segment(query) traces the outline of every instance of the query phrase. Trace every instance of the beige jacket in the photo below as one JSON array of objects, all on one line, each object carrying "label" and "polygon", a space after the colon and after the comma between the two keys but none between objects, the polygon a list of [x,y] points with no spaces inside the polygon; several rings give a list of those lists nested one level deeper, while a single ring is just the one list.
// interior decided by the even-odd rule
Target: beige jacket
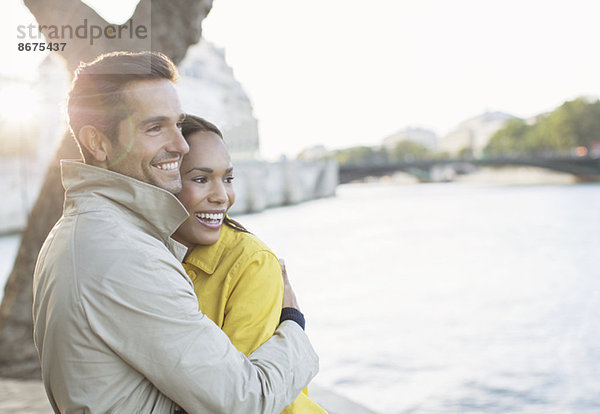
[{"label": "beige jacket", "polygon": [[48,236],[39,255],[34,277],[34,337],[41,361],[43,382],[54,411],[64,413],[172,413],[177,403],[189,413],[278,413],[293,401],[318,371],[318,359],[304,332],[295,322],[287,321],[280,325],[274,336],[247,358],[233,347],[226,335],[207,317],[200,312],[192,284],[180,263],[186,249],[169,237],[188,215],[184,208],[169,192],[120,174],[72,161],[62,161],[63,184],[66,190],[63,215]]}]

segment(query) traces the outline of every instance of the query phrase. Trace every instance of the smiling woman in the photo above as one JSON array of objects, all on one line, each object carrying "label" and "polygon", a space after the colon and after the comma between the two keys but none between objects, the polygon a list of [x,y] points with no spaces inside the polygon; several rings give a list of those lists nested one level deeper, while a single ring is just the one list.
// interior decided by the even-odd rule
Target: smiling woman
[{"label": "smiling woman", "polygon": [[38,120],[37,122],[40,101],[38,93],[29,83],[14,81],[0,86],[0,156],[24,155],[32,153],[35,148],[35,144],[39,129]]}]

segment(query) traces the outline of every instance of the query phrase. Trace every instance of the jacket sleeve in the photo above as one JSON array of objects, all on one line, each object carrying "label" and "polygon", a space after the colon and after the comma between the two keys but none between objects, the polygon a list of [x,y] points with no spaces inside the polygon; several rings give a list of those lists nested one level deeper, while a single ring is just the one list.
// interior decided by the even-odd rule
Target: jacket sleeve
[{"label": "jacket sleeve", "polygon": [[[277,257],[271,252],[267,250],[261,250],[256,252],[230,274],[229,291],[222,328],[236,348],[246,355],[250,354],[271,337],[278,325],[281,313],[283,296],[283,280],[281,274],[281,266]],[[308,397],[308,390],[306,387],[293,403],[281,413],[302,413],[306,414],[327,413],[322,408]]]},{"label": "jacket sleeve", "polygon": [[253,353],[250,360],[235,348],[222,330],[198,310],[198,303],[190,282],[181,266],[174,257],[140,249],[132,255],[131,249],[121,257],[114,257],[97,282],[81,288],[81,303],[92,330],[127,364],[144,375],[157,389],[190,413],[279,413],[292,402],[318,371],[318,358],[304,332],[295,322],[284,321],[272,337]]},{"label": "jacket sleeve", "polygon": [[225,307],[225,315],[222,328],[236,348],[246,355],[250,354],[271,337],[276,329],[279,322],[283,297],[283,280],[281,276],[281,265],[273,253],[264,250],[255,252],[245,263],[239,265],[243,268],[233,270],[230,274],[228,296]]}]

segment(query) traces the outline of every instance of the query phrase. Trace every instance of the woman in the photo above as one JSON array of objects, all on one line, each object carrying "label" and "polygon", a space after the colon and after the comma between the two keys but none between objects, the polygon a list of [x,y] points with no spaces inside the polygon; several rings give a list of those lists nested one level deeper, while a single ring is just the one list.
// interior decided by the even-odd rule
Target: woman
[{"label": "woman", "polygon": [[[200,309],[224,331],[239,350],[248,356],[272,335],[279,323],[283,293],[281,266],[276,255],[260,240],[249,232],[241,225],[227,216],[227,212],[236,199],[232,183],[234,178],[231,160],[223,140],[222,134],[216,126],[201,118],[188,114],[182,124],[182,132],[190,147],[190,151],[184,158],[181,165],[182,190],[178,197],[191,215],[172,236],[188,248],[183,265],[193,282]],[[309,398],[306,388],[283,413],[324,413],[325,411]]]}]

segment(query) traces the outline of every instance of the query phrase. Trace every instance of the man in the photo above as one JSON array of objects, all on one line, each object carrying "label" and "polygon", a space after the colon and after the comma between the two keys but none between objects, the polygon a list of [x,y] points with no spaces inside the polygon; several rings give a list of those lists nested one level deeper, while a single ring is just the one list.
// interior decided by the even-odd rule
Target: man
[{"label": "man", "polygon": [[41,361],[43,379],[50,402],[56,412],[172,413],[182,409],[190,413],[220,412],[227,413],[279,412],[292,402],[318,371],[318,359],[301,327],[303,320],[290,289],[286,290],[281,324],[273,337],[247,358],[233,347],[224,333],[199,311],[192,285],[180,263],[186,249],[169,237],[189,215],[173,195],[181,190],[179,164],[188,147],[179,129],[183,114],[173,84],[177,74],[175,65],[163,55],[147,52],[135,54],[120,52],[102,56],[78,68],[69,96],[68,109],[70,127],[79,145],[85,163],[66,161],[61,163],[65,198],[63,215],[48,236],[40,252],[34,276],[34,337]]}]

